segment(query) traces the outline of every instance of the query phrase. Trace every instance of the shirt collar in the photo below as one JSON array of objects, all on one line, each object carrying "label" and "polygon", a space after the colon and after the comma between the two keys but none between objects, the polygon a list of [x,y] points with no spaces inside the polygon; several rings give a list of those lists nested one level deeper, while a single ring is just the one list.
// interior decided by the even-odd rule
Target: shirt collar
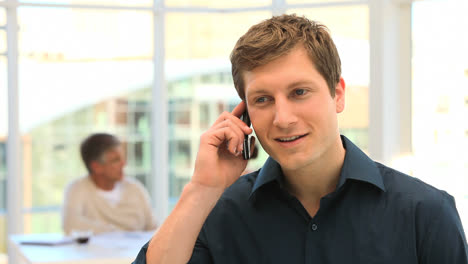
[{"label": "shirt collar", "polygon": [[380,171],[374,161],[372,160],[361,150],[347,138],[342,135],[341,137],[343,145],[346,150],[345,158],[342,169],[340,175],[340,179],[337,188],[341,187],[345,183],[347,179],[351,179],[360,181],[367,182],[379,188],[383,191],[386,191]]},{"label": "shirt collar", "polygon": [[[346,150],[345,157],[338,184],[337,189],[339,188],[349,179],[367,182],[379,188],[385,192],[385,188],[381,174],[374,161],[373,161],[346,137],[342,135],[341,137],[343,145]],[[259,188],[270,182],[276,180],[281,183],[283,175],[279,163],[272,158],[270,156],[261,169],[255,182],[251,192],[251,195],[255,193]]]},{"label": "shirt collar", "polygon": [[251,196],[255,191],[264,185],[275,180],[279,181],[280,183],[283,176],[282,171],[282,170],[278,162],[273,159],[274,158],[269,157],[266,161],[263,166],[260,170],[258,175],[251,192]]}]

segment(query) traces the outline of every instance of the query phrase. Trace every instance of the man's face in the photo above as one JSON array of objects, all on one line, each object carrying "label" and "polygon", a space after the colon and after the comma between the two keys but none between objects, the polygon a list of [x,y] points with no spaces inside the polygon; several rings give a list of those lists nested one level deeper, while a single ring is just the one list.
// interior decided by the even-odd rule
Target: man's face
[{"label": "man's face", "polygon": [[344,109],[344,82],[342,78],[336,87],[336,93],[334,99],[331,95],[326,81],[315,68],[314,64],[309,58],[306,51],[302,46],[298,46],[289,53],[265,65],[256,68],[251,71],[244,73],[247,105],[252,123],[258,138],[266,152],[280,164],[283,169],[290,170],[301,169],[318,162],[327,162],[322,157],[329,157],[331,152],[335,149],[339,135],[336,115]]},{"label": "man's face", "polygon": [[97,172],[100,176],[109,181],[113,181],[115,182],[121,180],[123,177],[123,169],[125,165],[125,161],[122,149],[120,146],[107,151],[103,154],[102,161],[98,162],[98,167]]}]

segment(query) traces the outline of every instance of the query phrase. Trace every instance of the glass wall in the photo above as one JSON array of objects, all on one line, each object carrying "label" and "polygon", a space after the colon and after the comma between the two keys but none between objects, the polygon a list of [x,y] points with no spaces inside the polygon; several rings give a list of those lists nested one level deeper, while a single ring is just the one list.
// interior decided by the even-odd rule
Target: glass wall
[{"label": "glass wall", "polygon": [[165,5],[169,7],[201,7],[218,8],[222,8],[249,7],[264,6],[271,5],[271,0],[258,0],[254,1],[240,0],[236,1],[222,0],[166,0]]},{"label": "glass wall", "polygon": [[145,183],[150,174],[150,152],[149,148],[150,130],[148,114],[151,96],[150,88],[153,80],[153,31],[152,16],[150,12],[95,10],[63,8],[43,8],[21,7],[17,13],[20,26],[19,37],[19,80],[20,128],[22,133],[24,206],[26,213],[24,219],[24,232],[61,232],[59,207],[63,198],[63,191],[67,183],[78,177],[86,175],[86,171],[79,156],[79,143],[89,134],[95,132],[108,132],[118,135],[125,143],[127,157],[126,176],[135,177]]},{"label": "glass wall", "polygon": [[[192,14],[168,13],[166,19],[166,76],[169,99],[169,161],[170,207],[172,207],[180,194],[184,185],[189,181],[192,174],[200,136],[215,120],[222,111],[231,111],[240,101],[233,85],[230,66],[229,55],[237,40],[252,25],[271,16],[271,12],[251,12],[247,13],[221,14]],[[267,155],[261,150],[259,157],[248,164],[250,169],[255,169],[261,166]]]},{"label": "glass wall", "polygon": [[[464,33],[468,27],[468,5],[467,1],[440,0],[438,1],[421,1],[413,4],[413,20],[412,25],[413,37],[413,140],[414,156],[410,157],[412,166],[410,167],[415,176],[434,185],[439,188],[447,191],[455,197],[459,211],[465,226],[468,226],[468,163],[468,36]],[[433,18],[442,14],[451,14],[435,21]]]},{"label": "glass wall", "polygon": [[7,184],[6,177],[6,138],[8,130],[8,104],[7,81],[7,64],[6,55],[7,47],[5,25],[6,27],[6,16],[4,8],[0,8],[0,252],[6,252],[6,209],[6,188]]},{"label": "glass wall", "polygon": [[153,0],[134,0],[130,1],[120,0],[71,0],[73,1],[67,0],[17,0],[20,2],[34,3],[49,4],[66,4],[89,5],[93,5],[116,6],[131,6],[135,7],[152,6]]},{"label": "glass wall", "polygon": [[[326,4],[331,2],[335,2],[337,1],[323,0],[286,0],[288,4],[308,4],[313,3]],[[341,0],[338,2],[356,2],[356,0]]]}]

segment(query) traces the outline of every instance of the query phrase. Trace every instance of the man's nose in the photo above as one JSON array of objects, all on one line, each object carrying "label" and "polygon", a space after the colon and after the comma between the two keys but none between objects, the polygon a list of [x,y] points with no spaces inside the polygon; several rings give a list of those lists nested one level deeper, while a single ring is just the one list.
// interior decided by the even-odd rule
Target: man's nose
[{"label": "man's nose", "polygon": [[295,114],[294,107],[294,105],[290,103],[287,99],[281,99],[283,98],[279,99],[275,99],[275,114],[274,118],[273,125],[278,127],[281,128],[287,128],[297,122],[297,118]]}]

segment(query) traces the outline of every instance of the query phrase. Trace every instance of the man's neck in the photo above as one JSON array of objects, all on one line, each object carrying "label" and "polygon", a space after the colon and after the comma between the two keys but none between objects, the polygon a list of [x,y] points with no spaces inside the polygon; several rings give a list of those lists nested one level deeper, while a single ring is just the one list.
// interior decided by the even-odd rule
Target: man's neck
[{"label": "man's neck", "polygon": [[108,181],[104,179],[102,179],[102,177],[97,176],[99,175],[89,174],[90,177],[98,189],[104,190],[105,191],[109,191],[113,190],[115,186],[115,182],[113,181]]},{"label": "man's neck", "polygon": [[327,153],[323,153],[321,158],[312,164],[298,170],[288,171],[283,170],[285,177],[285,188],[303,203],[314,203],[319,204],[320,199],[324,196],[334,191],[338,183],[345,156],[345,150],[342,144],[340,136]]}]

